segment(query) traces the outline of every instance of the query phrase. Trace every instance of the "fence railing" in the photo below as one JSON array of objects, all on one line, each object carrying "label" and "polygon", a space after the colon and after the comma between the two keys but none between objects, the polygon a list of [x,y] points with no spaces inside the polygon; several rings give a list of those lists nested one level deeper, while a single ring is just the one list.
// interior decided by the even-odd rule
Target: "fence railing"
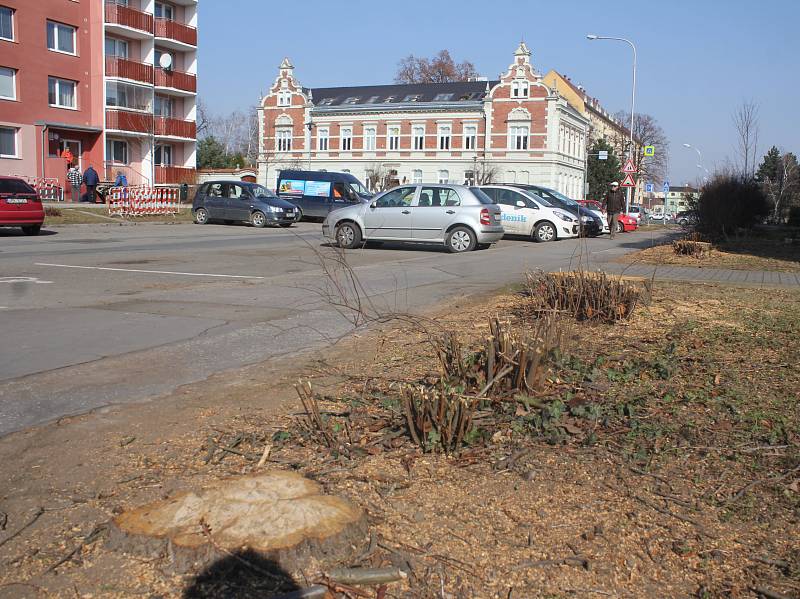
[{"label": "fence railing", "polygon": [[144,186],[130,186],[128,187],[115,187],[110,189],[106,197],[109,216],[131,216],[135,217],[155,215],[165,215],[176,214],[180,211],[179,190],[174,188],[163,188]]}]

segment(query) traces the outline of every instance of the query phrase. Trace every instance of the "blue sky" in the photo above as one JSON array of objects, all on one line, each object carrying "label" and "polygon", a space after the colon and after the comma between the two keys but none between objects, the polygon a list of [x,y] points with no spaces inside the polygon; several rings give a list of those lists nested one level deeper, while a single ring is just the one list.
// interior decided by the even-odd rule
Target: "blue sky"
[{"label": "blue sky", "polygon": [[730,115],[744,99],[758,102],[760,118],[759,155],[773,145],[800,153],[800,122],[796,107],[800,92],[800,37],[795,33],[800,20],[799,0],[654,0],[490,1],[340,1],[200,0],[200,94],[213,113],[222,113],[252,105],[273,80],[282,57],[289,56],[296,66],[295,74],[302,84],[310,87],[391,83],[398,60],[411,53],[425,57],[447,48],[456,60],[471,60],[482,74],[494,78],[508,66],[519,40],[524,39],[533,52],[532,63],[542,73],[553,67],[584,86],[612,112],[630,107],[631,51],[625,43],[585,40],[586,33],[630,38],[638,48],[637,110],[655,116],[670,139],[669,162],[672,185],[696,180],[697,154],[681,146],[685,141],[702,149],[705,166],[711,170],[735,155],[735,132]]}]

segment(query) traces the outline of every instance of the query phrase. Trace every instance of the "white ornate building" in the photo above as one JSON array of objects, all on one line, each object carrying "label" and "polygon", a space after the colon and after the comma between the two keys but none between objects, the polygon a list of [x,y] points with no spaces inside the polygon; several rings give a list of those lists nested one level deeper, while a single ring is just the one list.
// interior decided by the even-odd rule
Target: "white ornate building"
[{"label": "white ornate building", "polygon": [[280,169],[291,168],[350,172],[366,183],[378,173],[394,182],[483,182],[491,172],[493,182],[535,183],[555,188],[572,197],[579,197],[584,175],[584,155],[590,122],[554,90],[546,86],[531,64],[531,51],[521,42],[506,73],[494,81],[472,81],[435,84],[406,84],[308,89],[301,86],[294,75],[294,66],[285,58],[269,93],[263,97],[259,108],[260,140],[258,181],[274,190]]}]

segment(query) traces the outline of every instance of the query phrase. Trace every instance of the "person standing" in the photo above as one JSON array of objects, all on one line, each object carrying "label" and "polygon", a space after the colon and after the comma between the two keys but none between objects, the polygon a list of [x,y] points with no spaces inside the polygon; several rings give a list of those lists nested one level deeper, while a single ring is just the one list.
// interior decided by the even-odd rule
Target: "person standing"
[{"label": "person standing", "polygon": [[609,223],[610,234],[610,238],[614,239],[617,231],[619,214],[623,211],[625,203],[624,193],[620,190],[618,181],[613,181],[610,185],[610,189],[606,194],[604,200],[604,205]]},{"label": "person standing", "polygon": [[127,179],[125,175],[122,171],[118,171],[115,181],[114,187],[127,187],[128,183]]},{"label": "person standing", "polygon": [[84,173],[83,178],[83,182],[86,186],[87,194],[87,201],[94,204],[96,200],[96,188],[99,183],[99,176],[93,167],[90,164]]},{"label": "person standing", "polygon": [[80,201],[80,190],[82,179],[81,174],[76,163],[70,166],[67,174],[67,178],[71,188],[71,200],[74,204]]}]

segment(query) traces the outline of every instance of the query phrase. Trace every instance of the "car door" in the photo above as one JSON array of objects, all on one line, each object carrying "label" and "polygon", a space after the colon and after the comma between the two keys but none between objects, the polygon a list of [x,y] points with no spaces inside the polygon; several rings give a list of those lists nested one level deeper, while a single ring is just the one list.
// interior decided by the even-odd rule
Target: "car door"
[{"label": "car door", "polygon": [[437,241],[442,241],[448,228],[458,219],[462,209],[460,197],[455,189],[444,186],[422,186],[416,203],[414,207],[412,219],[413,236],[414,240]]},{"label": "car door", "polygon": [[207,210],[210,219],[225,219],[224,183],[210,183],[207,187],[203,203],[203,207]]},{"label": "car door", "polygon": [[363,216],[366,239],[393,239],[412,240],[412,207],[418,187],[414,186],[403,186],[390,191],[380,196],[371,203]]},{"label": "car door", "polygon": [[[526,235],[529,233],[530,225],[525,209],[530,203],[524,195],[516,191],[504,188],[495,188],[494,195],[496,201],[502,212],[501,221],[504,229],[506,233],[514,235]],[[518,206],[518,202],[523,203]]]},{"label": "car door", "polygon": [[225,219],[239,221],[249,221],[253,205],[251,198],[244,186],[237,184],[231,183],[226,185],[224,198],[225,204]]}]

